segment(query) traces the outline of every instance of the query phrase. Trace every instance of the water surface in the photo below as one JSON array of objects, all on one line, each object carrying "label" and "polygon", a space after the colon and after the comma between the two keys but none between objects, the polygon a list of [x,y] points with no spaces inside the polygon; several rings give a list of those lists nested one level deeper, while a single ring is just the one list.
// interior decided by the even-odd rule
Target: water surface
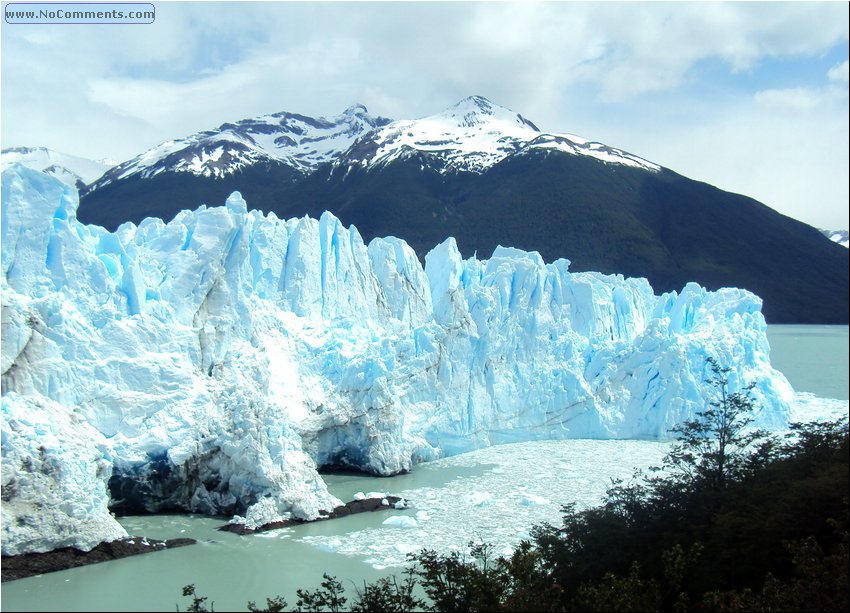
[{"label": "water surface", "polygon": [[848,373],[850,369],[850,343],[848,343],[848,326],[776,325],[768,325],[767,334],[771,349],[771,364],[786,376],[796,391],[812,393],[821,397],[847,400],[850,396]]}]

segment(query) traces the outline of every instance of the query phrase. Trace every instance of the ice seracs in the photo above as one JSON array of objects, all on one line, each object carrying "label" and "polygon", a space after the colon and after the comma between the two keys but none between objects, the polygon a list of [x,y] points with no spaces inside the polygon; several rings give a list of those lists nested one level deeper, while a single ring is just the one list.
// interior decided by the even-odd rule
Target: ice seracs
[{"label": "ice seracs", "polygon": [[[754,383],[760,426],[775,427],[785,424],[793,392],[783,376],[771,368],[760,299],[736,288],[709,292],[692,283],[680,292],[655,296],[646,280],[570,271],[566,259],[546,264],[537,253],[499,247],[488,260],[463,259],[450,237],[427,254],[424,268],[405,242],[391,237],[364,243],[355,227],[346,228],[333,216],[284,220],[252,210],[237,193],[222,206],[183,212],[168,224],[156,219],[121,226],[114,233],[76,221],[77,192],[44,174],[16,166],[3,174],[2,245],[3,480],[21,484],[52,464],[58,473],[38,478],[40,489],[65,498],[62,516],[41,510],[25,488],[4,488],[3,551],[21,552],[68,542],[68,534],[86,534],[85,543],[119,534],[106,506],[149,511],[179,510],[232,515],[250,527],[289,517],[315,518],[341,503],[329,493],[316,467],[345,466],[385,476],[411,469],[417,462],[501,443],[556,438],[664,438],[671,427],[707,405],[707,355],[732,368],[731,386]],[[17,530],[21,522],[38,527],[38,536]],[[42,445],[48,460],[35,462]]]}]

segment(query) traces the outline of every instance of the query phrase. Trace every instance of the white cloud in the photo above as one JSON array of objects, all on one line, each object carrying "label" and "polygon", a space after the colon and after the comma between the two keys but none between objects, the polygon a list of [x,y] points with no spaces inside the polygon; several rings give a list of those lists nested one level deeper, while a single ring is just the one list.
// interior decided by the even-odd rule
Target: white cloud
[{"label": "white cloud", "polygon": [[754,98],[757,104],[775,108],[785,108],[795,110],[810,110],[824,103],[829,96],[828,91],[819,89],[801,87],[795,88],[763,90],[756,93]]},{"label": "white cloud", "polygon": [[[94,79],[89,82],[91,100],[109,107],[117,113],[136,118],[159,127],[166,125],[178,134],[188,131],[214,127],[219,121],[210,122],[217,116],[221,122],[243,118],[232,114],[234,108],[253,109],[249,114],[258,114],[281,110],[299,110],[310,111],[310,105],[303,100],[301,109],[281,107],[286,104],[297,104],[300,89],[306,81],[340,78],[356,62],[359,55],[359,43],[353,40],[325,40],[312,43],[305,47],[274,55],[258,53],[242,62],[185,83],[178,83],[157,79]],[[187,128],[187,118],[194,115],[197,119],[193,123],[197,127]],[[307,94],[312,97],[319,93],[313,86]]]},{"label": "white cloud", "polygon": [[[803,113],[809,133],[839,135],[847,143],[847,126],[830,120],[846,111],[847,60],[832,67],[824,86],[765,86],[730,105],[727,94],[698,83],[701,63],[710,62],[744,77],[766,59],[818,58],[849,38],[847,3],[378,3],[158,3],[154,26],[2,28],[3,145],[42,144],[83,156],[125,159],[161,141],[238,119],[282,110],[330,116],[359,101],[373,112],[396,118],[433,114],[469,94],[481,94],[523,113],[543,128],[577,133],[619,146],[692,175],[724,185],[709,168],[725,169],[709,157],[727,158],[723,143],[704,136],[702,150],[688,152],[689,134],[712,130],[732,136],[723,112],[741,112],[759,122],[735,126],[739,144],[764,138],[768,118],[775,133],[794,133]],[[781,155],[761,150],[758,162],[765,169],[784,167]],[[708,92],[699,104],[682,98],[684,90]],[[827,182],[819,175],[818,182],[836,185],[846,182],[846,167]],[[757,190],[735,179],[735,189],[758,196]],[[692,160],[704,160],[705,177]],[[826,199],[846,210],[846,194],[843,201]],[[812,167],[822,153],[812,151]],[[664,148],[661,137],[674,141]]]},{"label": "white cloud", "polygon": [[525,69],[536,73],[542,69],[556,76],[562,87],[592,86],[599,89],[603,101],[618,102],[641,94],[673,90],[684,82],[695,65],[702,61],[718,60],[737,72],[750,71],[764,58],[796,57],[822,53],[847,37],[847,6],[806,3],[757,4],[735,3],[640,3],[544,4],[480,3],[470,26],[470,40],[482,57],[489,59],[508,59],[514,64],[521,61]]},{"label": "white cloud", "polygon": [[832,67],[828,72],[828,78],[830,81],[838,84],[847,86],[850,79],[848,75],[850,62],[846,60]]},{"label": "white cloud", "polygon": [[768,108],[807,111],[846,101],[848,97],[847,85],[848,81],[848,61],[846,60],[829,69],[827,75],[828,83],[820,87],[802,87],[762,90],[755,93],[754,98],[756,104]]}]

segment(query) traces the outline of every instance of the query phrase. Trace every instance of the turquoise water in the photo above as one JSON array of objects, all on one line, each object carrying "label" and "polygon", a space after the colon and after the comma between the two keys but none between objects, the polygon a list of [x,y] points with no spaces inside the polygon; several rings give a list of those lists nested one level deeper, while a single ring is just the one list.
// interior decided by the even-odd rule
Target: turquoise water
[{"label": "turquoise water", "polygon": [[[264,597],[282,594],[294,606],[296,588],[318,586],[324,572],[343,578],[356,578],[359,584],[385,576],[390,571],[376,568],[366,562],[339,555],[299,540],[306,537],[345,538],[346,534],[380,526],[387,515],[382,513],[364,513],[325,522],[318,522],[247,537],[216,530],[226,521],[191,515],[167,515],[130,517],[120,520],[129,533],[160,539],[186,537],[198,540],[198,545],[122,559],[14,581],[2,585],[2,610],[8,611],[173,611],[178,603],[184,611],[188,599],[182,597],[182,587],[193,582],[199,594],[210,595],[218,611],[246,610],[246,599],[264,602]],[[349,501],[357,491],[394,490],[422,487],[439,487],[454,479],[471,477],[488,471],[489,465],[454,467],[428,467],[390,479],[348,475],[329,475],[327,481],[332,494]]]},{"label": "turquoise water", "polygon": [[768,326],[767,334],[771,349],[771,364],[784,374],[797,392],[809,392],[821,397],[847,400],[850,396],[848,381],[848,370],[850,370],[850,346],[848,342],[848,326],[774,325]]},{"label": "turquoise water", "polygon": [[[198,545],[15,581],[2,585],[3,611],[172,611],[178,603],[184,611],[188,600],[181,595],[182,586],[194,582],[199,594],[211,597],[217,610],[245,610],[247,598],[262,602],[265,597],[281,594],[294,606],[296,589],[317,587],[324,572],[340,577],[350,589],[398,570],[405,553],[425,546],[447,548],[476,537],[510,547],[536,522],[557,521],[562,503],[593,504],[603,494],[612,477],[629,477],[633,468],[658,464],[665,450],[664,444],[647,441],[547,441],[497,447],[418,466],[411,474],[385,479],[355,475],[329,475],[326,480],[333,494],[350,501],[355,492],[384,491],[406,495],[414,502],[413,510],[363,514],[246,537],[217,531],[222,521],[197,516],[173,515],[125,518],[122,522],[130,533],[156,538],[192,537],[200,541]],[[808,404],[820,405],[810,394],[826,398],[848,399],[848,326],[769,326],[772,364],[784,373],[797,392],[809,392]],[[414,529],[388,528],[382,522],[393,513],[417,517],[418,525]]]}]

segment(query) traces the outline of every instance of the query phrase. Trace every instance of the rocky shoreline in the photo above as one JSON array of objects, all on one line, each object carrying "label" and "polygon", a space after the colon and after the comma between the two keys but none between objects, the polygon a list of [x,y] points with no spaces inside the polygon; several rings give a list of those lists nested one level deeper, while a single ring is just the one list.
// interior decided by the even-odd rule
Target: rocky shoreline
[{"label": "rocky shoreline", "polygon": [[408,508],[408,501],[400,497],[387,495],[389,496],[357,499],[336,507],[332,511],[313,520],[292,519],[268,523],[256,528],[249,528],[242,524],[227,524],[217,529],[221,531],[229,532],[241,535],[246,535],[315,522],[339,518],[358,513]]},{"label": "rocky shoreline", "polygon": [[71,547],[66,547],[43,553],[33,553],[2,557],[2,581],[4,582],[71,568],[115,560],[131,556],[195,544],[196,540],[188,538],[179,538],[162,541],[135,536],[101,543],[88,552]]},{"label": "rocky shoreline", "polygon": [[[111,561],[126,557],[189,545],[197,543],[193,538],[179,538],[162,541],[135,536],[101,543],[88,552],[70,547],[61,548],[48,552],[2,557],[2,581],[4,582],[96,563]],[[319,521],[339,518],[358,513],[407,508],[407,501],[397,496],[386,496],[356,499],[336,507],[330,512],[314,520],[294,519],[269,523],[253,529],[240,524],[228,524],[221,526],[218,530],[243,535],[247,535]]]}]

